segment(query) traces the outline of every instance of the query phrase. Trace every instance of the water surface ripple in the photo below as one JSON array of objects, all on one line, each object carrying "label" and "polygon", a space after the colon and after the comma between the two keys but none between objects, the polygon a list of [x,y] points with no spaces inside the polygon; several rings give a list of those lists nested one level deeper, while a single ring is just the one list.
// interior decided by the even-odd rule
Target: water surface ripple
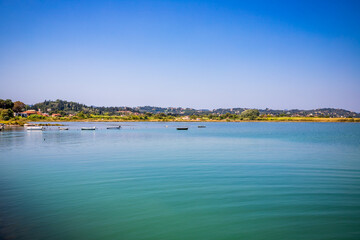
[{"label": "water surface ripple", "polygon": [[[56,127],[48,127],[44,132],[17,130],[0,132],[0,239],[103,239],[207,239],[360,239],[360,124],[352,123],[122,123],[122,130],[107,130],[106,126],[118,123],[64,123],[69,126],[70,131],[58,131]],[[97,131],[81,131],[80,126],[97,126]],[[189,126],[189,131],[176,131],[178,126]],[[197,128],[197,125],[206,125],[206,128]]]}]

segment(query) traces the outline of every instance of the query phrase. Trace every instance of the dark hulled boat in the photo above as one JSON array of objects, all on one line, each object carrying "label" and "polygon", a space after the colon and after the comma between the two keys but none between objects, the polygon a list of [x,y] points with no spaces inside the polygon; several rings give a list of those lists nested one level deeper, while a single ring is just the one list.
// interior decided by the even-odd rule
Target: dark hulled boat
[{"label": "dark hulled boat", "polygon": [[107,129],[119,129],[122,127],[120,126],[108,126]]}]

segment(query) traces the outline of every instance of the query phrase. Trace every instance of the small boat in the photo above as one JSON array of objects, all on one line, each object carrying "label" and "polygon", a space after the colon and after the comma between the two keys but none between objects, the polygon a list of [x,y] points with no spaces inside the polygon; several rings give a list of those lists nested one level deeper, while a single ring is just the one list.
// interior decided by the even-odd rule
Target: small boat
[{"label": "small boat", "polygon": [[42,130],[45,128],[41,126],[30,126],[32,127],[27,127],[27,130]]},{"label": "small boat", "polygon": [[96,127],[82,127],[81,130],[96,130]]},{"label": "small boat", "polygon": [[175,128],[178,130],[188,130],[188,127],[177,127],[179,128]]},{"label": "small boat", "polygon": [[67,127],[59,127],[59,130],[69,130],[69,128]]},{"label": "small boat", "polygon": [[198,128],[205,128],[207,127],[203,125],[199,125]]},{"label": "small boat", "polygon": [[108,126],[107,129],[119,129],[122,127],[120,126]]}]

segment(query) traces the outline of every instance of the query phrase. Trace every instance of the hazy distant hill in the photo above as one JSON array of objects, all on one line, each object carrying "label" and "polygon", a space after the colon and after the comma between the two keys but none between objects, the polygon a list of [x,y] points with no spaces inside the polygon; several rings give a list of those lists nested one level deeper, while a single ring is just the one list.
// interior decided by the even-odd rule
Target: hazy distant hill
[{"label": "hazy distant hill", "polygon": [[[283,110],[263,109],[259,109],[261,115],[286,116],[322,116],[327,117],[325,116],[332,117],[360,117],[360,114],[358,113],[342,109],[322,108],[323,109],[303,110],[294,109],[292,110]],[[228,113],[235,114],[239,114],[249,108],[233,108],[225,109],[221,108],[212,110],[205,110],[207,109],[198,110],[190,108],[167,108],[144,106],[146,107],[140,107],[134,108],[140,112],[150,112],[155,114],[157,113],[161,113],[179,115],[190,115],[197,114],[195,115],[210,114],[215,114],[219,115]]]},{"label": "hazy distant hill", "polygon": [[[61,100],[54,101],[46,101],[32,105],[31,108],[36,109],[41,109],[42,112],[69,114],[75,114],[79,112],[94,114],[99,114],[120,115],[125,112],[130,113],[148,113],[157,114],[161,113],[173,115],[198,115],[211,114],[220,115],[228,113],[233,114],[239,114],[249,108],[231,108],[225,109],[221,108],[212,110],[202,109],[185,108],[177,107],[179,108],[170,107],[166,108],[149,106],[135,107],[136,108],[126,107],[105,107],[87,106],[83,104]],[[300,110],[296,109],[288,110],[275,110],[266,108],[268,109],[259,109],[261,115],[286,116],[311,116],[334,117],[350,117],[359,118],[360,114],[358,113],[342,109],[327,108],[308,110]]]},{"label": "hazy distant hill", "polygon": [[40,109],[42,112],[55,113],[71,114],[75,114],[82,111],[82,112],[92,114],[103,114],[107,113],[112,115],[117,113],[121,111],[127,111],[136,112],[134,109],[126,107],[104,107],[86,106],[86,105],[74,102],[70,102],[62,100],[50,101],[45,100],[44,102],[35,104],[31,106],[30,107],[34,109]]}]

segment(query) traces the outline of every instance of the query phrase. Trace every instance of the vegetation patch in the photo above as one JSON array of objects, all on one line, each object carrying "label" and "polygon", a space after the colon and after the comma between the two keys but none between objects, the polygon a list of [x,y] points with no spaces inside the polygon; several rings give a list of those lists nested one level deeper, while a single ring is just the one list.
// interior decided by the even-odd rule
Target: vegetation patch
[{"label": "vegetation patch", "polygon": [[[321,109],[305,111],[301,110],[290,110],[288,111],[264,109],[266,110],[237,108],[233,109],[198,110],[186,108],[168,108],[146,107],[131,108],[125,107],[101,107],[87,106],[82,104],[60,100],[52,101],[46,101],[33,105],[27,105],[19,101],[13,103],[10,99],[4,100],[0,99],[0,122],[9,125],[15,125],[22,126],[29,121],[34,122],[63,122],[74,121],[85,122],[117,122],[146,121],[153,122],[157,121],[166,122],[245,122],[249,121],[264,122],[360,122],[359,114],[341,109]],[[62,126],[62,124],[56,124],[44,123],[39,126]]]}]

